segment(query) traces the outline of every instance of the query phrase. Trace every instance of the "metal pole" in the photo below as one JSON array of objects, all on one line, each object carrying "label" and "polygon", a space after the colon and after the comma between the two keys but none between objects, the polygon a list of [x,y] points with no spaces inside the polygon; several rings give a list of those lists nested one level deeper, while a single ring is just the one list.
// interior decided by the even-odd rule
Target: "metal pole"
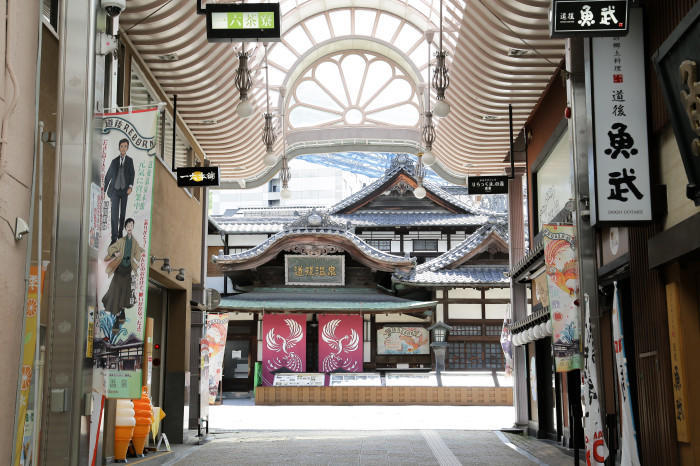
[{"label": "metal pole", "polygon": [[172,172],[176,172],[175,158],[176,148],[176,138],[177,116],[177,95],[173,95],[173,120],[172,143],[172,169],[171,167]]},{"label": "metal pole", "polygon": [[514,156],[514,150],[513,127],[513,123],[512,104],[509,104],[508,108],[509,110],[509,133],[510,155],[510,171],[509,178],[512,179],[515,177]]}]

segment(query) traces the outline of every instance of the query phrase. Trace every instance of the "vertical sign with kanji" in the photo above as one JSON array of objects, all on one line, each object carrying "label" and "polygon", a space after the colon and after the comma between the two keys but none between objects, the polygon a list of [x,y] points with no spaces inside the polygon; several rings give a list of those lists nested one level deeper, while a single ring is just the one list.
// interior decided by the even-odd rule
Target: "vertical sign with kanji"
[{"label": "vertical sign with kanji", "polygon": [[633,8],[630,13],[630,28],[628,36],[593,38],[591,51],[594,112],[595,142],[597,221],[623,222],[652,220],[647,131],[645,74],[641,11]]},{"label": "vertical sign with kanji", "polygon": [[151,221],[152,193],[155,164],[155,136],[158,110],[154,108],[103,115],[103,142],[100,148],[102,161],[100,168],[100,195],[96,211],[107,218],[99,223],[97,295],[92,356],[95,369],[103,373],[106,398],[137,398],[141,396],[145,322],[148,282]]}]

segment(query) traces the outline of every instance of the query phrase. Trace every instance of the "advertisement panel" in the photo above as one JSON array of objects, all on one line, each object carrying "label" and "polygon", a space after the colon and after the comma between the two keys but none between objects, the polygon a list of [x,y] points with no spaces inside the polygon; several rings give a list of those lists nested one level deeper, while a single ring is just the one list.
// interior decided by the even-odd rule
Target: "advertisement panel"
[{"label": "advertisement panel", "polygon": [[209,402],[210,405],[214,404],[217,396],[219,383],[221,382],[222,376],[224,353],[227,338],[228,326],[228,313],[221,314],[207,314],[206,327],[206,339],[209,354],[208,358]]},{"label": "advertisement panel", "polygon": [[543,226],[545,260],[548,294],[553,331],[553,351],[557,372],[565,372],[576,369],[582,369],[580,312],[577,303],[579,284],[578,267],[574,239],[574,227],[570,225],[548,224]]},{"label": "advertisement panel", "polygon": [[320,372],[332,372],[339,369],[349,372],[362,372],[363,366],[363,319],[361,315],[320,315],[318,319],[319,323],[318,367]]},{"label": "advertisement panel", "polygon": [[384,355],[426,355],[430,354],[430,342],[429,331],[424,327],[394,326],[386,326],[377,330],[377,354]]},{"label": "advertisement panel", "polygon": [[647,129],[645,69],[644,46],[641,11],[635,7],[630,13],[631,25],[629,33],[626,37],[609,37],[592,39],[591,51],[594,115],[597,220],[603,222],[651,221],[651,189],[649,169],[649,155]]},{"label": "advertisement panel", "polygon": [[274,381],[274,371],[299,372],[305,372],[306,368],[306,315],[265,314],[263,318],[263,349],[262,360],[263,364],[262,381],[264,386],[272,386]]},{"label": "advertisement panel", "polygon": [[155,157],[155,140],[158,109],[154,107],[130,112],[103,114],[100,177],[100,193],[97,211],[110,219],[99,222],[97,297],[98,310],[94,327],[93,364],[104,375],[104,388],[107,398],[141,398],[142,371],[149,263],[152,197]]}]

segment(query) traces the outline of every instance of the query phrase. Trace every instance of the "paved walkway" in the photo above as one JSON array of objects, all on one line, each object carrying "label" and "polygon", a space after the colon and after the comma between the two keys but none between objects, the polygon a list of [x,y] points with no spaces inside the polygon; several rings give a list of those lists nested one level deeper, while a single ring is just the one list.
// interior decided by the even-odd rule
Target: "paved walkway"
[{"label": "paved walkway", "polygon": [[191,431],[185,445],[173,445],[173,452],[152,454],[144,459],[131,459],[128,463],[142,466],[235,465],[486,465],[574,465],[573,456],[555,444],[524,436],[502,433],[498,429],[512,425],[513,407],[442,406],[254,406],[249,399],[229,400],[210,409],[211,433],[209,442],[199,446]]}]

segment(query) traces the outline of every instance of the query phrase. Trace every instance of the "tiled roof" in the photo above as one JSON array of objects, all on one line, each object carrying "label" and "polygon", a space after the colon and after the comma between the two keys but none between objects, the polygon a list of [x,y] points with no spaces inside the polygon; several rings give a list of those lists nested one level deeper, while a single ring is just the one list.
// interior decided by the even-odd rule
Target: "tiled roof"
[{"label": "tiled roof", "polygon": [[399,266],[407,266],[415,263],[415,258],[411,258],[393,255],[374,248],[350,231],[342,228],[326,227],[316,227],[294,227],[281,231],[270,237],[258,245],[245,251],[236,254],[222,255],[216,255],[212,258],[215,263],[228,264],[238,263],[248,261],[261,255],[269,248],[278,241],[285,237],[313,234],[321,234],[325,236],[333,236],[351,240],[365,255]]},{"label": "tiled roof", "polygon": [[448,251],[416,267],[416,272],[433,271],[437,271],[447,267],[461,259],[481,244],[487,236],[493,232],[497,234],[506,242],[508,242],[508,232],[507,225],[492,217],[490,220],[460,243]]},{"label": "tiled roof", "polygon": [[508,272],[508,265],[466,265],[451,269],[446,268],[458,261],[478,247],[490,234],[494,233],[501,237],[504,241],[508,242],[508,234],[507,225],[500,219],[491,216],[489,221],[453,248],[441,255],[417,266],[409,272],[395,272],[392,279],[397,282],[410,284],[431,285],[505,283],[509,282],[504,273]]},{"label": "tiled roof", "polygon": [[[361,213],[332,215],[329,217],[338,222],[345,223],[349,220],[354,227],[374,227],[385,226],[408,227],[435,226],[468,226],[481,225],[487,222],[490,217],[486,215],[439,213],[419,211],[362,211]],[[214,216],[213,218],[224,233],[275,233],[280,231],[288,224],[294,221],[296,217],[232,217]]]},{"label": "tiled roof", "polygon": [[492,284],[509,283],[509,281],[504,275],[508,270],[507,265],[475,265],[471,266],[465,266],[454,269],[443,269],[435,271],[429,270],[420,271],[416,270],[406,274],[395,273],[393,276],[395,282],[410,284],[427,285],[458,285],[481,284]]}]

